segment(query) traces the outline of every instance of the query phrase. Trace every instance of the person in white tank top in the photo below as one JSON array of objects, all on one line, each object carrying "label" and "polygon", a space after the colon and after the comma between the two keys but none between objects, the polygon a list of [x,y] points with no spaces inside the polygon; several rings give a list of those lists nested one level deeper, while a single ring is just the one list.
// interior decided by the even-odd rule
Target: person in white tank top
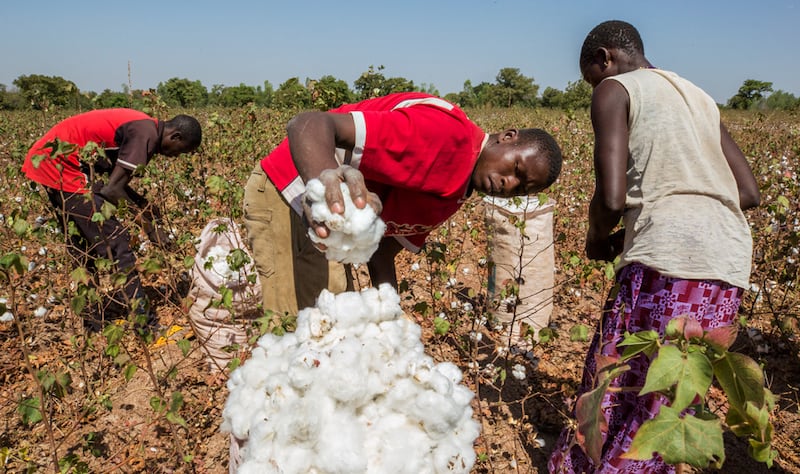
[{"label": "person in white tank top", "polygon": [[[624,21],[610,21],[599,24],[587,36],[581,49],[580,66],[584,78],[593,88],[591,116],[595,136],[594,159],[596,186],[590,205],[586,252],[589,259],[613,261],[619,256],[615,288],[611,292],[585,362],[583,381],[577,397],[591,390],[597,377],[597,356],[618,357],[617,346],[625,334],[651,329],[662,336],[670,319],[688,314],[705,329],[733,324],[750,274],[752,239],[743,211],[759,205],[760,193],[748,162],[720,120],[719,110],[713,100],[694,84],[672,72],[656,69],[645,56],[639,31]],[[644,462],[622,458],[641,424],[657,415],[666,398],[653,394],[641,396],[635,391],[610,390],[601,404],[608,428],[600,456],[589,457],[575,441],[575,432],[565,428],[549,460],[550,472],[674,472],[676,467],[665,463],[658,455]],[[612,387],[643,387],[650,360],[642,355],[630,361],[631,369],[612,382]]]}]

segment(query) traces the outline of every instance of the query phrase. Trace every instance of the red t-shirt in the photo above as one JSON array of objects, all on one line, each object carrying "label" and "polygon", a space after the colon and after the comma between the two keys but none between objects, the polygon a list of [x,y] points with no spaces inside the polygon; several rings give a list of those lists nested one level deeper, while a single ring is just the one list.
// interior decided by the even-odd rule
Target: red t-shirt
[{"label": "red t-shirt", "polygon": [[[29,179],[48,187],[72,193],[84,193],[88,191],[88,178],[89,164],[80,162],[80,150],[91,141],[104,148],[111,165],[118,165],[134,171],[138,166],[145,165],[158,150],[161,124],[155,119],[142,112],[130,109],[119,108],[96,110],[76,115],[58,123],[33,145],[26,155],[22,170]],[[56,139],[75,145],[75,150],[68,154],[51,156],[52,149],[46,145]],[[34,159],[37,154],[45,157],[35,166]]]},{"label": "red t-shirt", "polygon": [[[382,218],[387,224],[386,236],[395,236],[408,250],[418,252],[429,233],[455,213],[464,201],[473,169],[487,136],[485,132],[470,120],[460,108],[442,99],[423,93],[399,93],[342,106],[330,112],[348,112],[353,116],[356,130],[355,146],[351,157],[345,158],[344,150],[337,150],[336,157],[339,164],[348,164],[360,170],[364,176],[367,188],[378,195],[383,204]],[[262,168],[296,211],[302,213],[301,197],[305,189],[290,155],[288,139],[284,140],[278,147],[261,161]]]}]

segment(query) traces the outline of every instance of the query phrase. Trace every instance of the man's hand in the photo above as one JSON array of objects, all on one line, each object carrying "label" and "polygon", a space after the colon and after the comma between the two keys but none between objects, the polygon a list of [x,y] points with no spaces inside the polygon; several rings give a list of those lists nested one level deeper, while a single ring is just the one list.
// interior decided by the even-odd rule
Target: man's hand
[{"label": "man's hand", "polygon": [[[321,172],[318,178],[325,188],[325,197],[328,207],[332,213],[344,214],[345,206],[340,184],[345,183],[348,187],[351,199],[357,208],[362,209],[369,204],[375,211],[376,215],[380,215],[382,205],[378,196],[367,189],[363,176],[357,169],[347,165],[342,165],[335,169],[327,169]],[[311,211],[309,203],[303,201],[304,214],[308,224],[321,239],[329,236],[329,230],[324,223],[310,221]]]}]

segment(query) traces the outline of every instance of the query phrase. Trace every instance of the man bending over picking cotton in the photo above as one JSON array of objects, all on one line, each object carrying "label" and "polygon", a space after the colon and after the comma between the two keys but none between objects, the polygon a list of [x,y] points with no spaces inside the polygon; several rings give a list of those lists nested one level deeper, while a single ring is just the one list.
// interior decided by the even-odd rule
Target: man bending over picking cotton
[{"label": "man bending over picking cotton", "polygon": [[325,187],[325,198],[332,213],[344,213],[344,202],[340,186],[344,182],[356,207],[372,206],[386,224],[386,231],[368,265],[372,284],[389,283],[397,287],[394,257],[403,248],[418,253],[431,231],[452,216],[473,192],[506,197],[538,193],[552,184],[560,173],[562,158],[560,148],[551,135],[540,129],[509,129],[489,135],[470,120],[460,108],[440,98],[422,93],[411,92],[394,94],[345,105],[327,112],[305,112],[294,117],[287,126],[288,136],[276,149],[257,163],[245,187],[244,204],[245,223],[263,288],[264,308],[282,314],[311,306],[323,288],[336,293],[353,289],[353,283],[344,265],[329,261],[306,233],[309,227],[320,237],[326,237],[330,231],[323,223],[310,221],[309,203],[304,201],[305,185],[309,180],[319,179]]}]

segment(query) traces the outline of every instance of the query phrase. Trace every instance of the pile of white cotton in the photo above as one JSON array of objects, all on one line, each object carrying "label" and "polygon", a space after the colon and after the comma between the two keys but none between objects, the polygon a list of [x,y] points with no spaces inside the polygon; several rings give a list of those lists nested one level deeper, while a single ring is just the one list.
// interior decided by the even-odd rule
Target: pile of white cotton
[{"label": "pile of white cotton", "polygon": [[424,473],[469,473],[475,461],[473,443],[479,434],[479,424],[473,420],[470,404],[474,394],[461,383],[462,375],[457,366],[448,362],[437,364],[424,353],[419,326],[403,317],[398,294],[389,284],[375,288],[335,295],[323,290],[315,306],[299,312],[296,332],[279,337],[268,333],[260,338],[249,359],[232,373],[227,385],[230,392],[223,413],[222,430],[242,440],[240,473]]},{"label": "pile of white cotton", "polygon": [[324,222],[330,231],[329,236],[321,239],[311,228],[308,233],[313,242],[325,244],[327,248],[325,252],[327,259],[343,263],[363,263],[368,261],[370,257],[376,250],[385,231],[385,224],[369,205],[362,209],[358,209],[353,203],[350,197],[349,189],[345,183],[340,184],[344,202],[344,215],[332,213],[326,204],[324,184],[317,179],[311,179],[306,185],[306,198],[310,203],[312,219],[317,222]]}]

